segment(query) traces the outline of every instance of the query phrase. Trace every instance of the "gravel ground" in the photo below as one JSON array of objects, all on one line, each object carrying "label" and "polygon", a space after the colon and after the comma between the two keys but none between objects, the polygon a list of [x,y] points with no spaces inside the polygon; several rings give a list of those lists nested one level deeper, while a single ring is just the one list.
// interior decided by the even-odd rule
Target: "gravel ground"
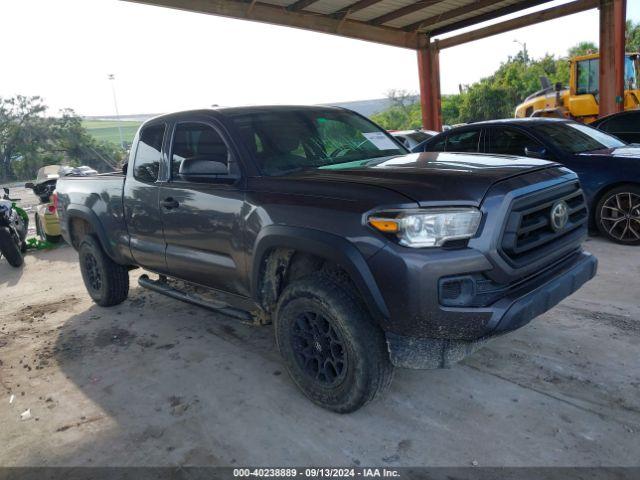
[{"label": "gravel ground", "polygon": [[[95,306],[85,292],[78,269],[76,252],[67,246],[27,254],[24,269],[13,269],[0,259],[0,466],[262,465],[503,466],[640,466],[640,249],[619,246],[592,238],[586,245],[600,260],[599,275],[572,297],[521,330],[494,341],[452,369],[433,371],[398,370],[389,394],[359,411],[342,417],[313,406],[292,384],[275,349],[271,327],[257,328],[138,288],[134,271],[129,300],[109,310]],[[32,203],[26,192],[15,192]]]}]

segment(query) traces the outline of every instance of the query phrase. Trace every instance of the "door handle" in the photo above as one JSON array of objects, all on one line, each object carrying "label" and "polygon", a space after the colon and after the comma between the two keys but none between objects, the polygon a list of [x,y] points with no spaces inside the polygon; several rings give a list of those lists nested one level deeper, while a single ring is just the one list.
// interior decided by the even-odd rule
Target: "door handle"
[{"label": "door handle", "polygon": [[162,201],[162,206],[167,209],[171,209],[176,208],[179,206],[179,202],[178,202],[171,197],[169,197]]}]

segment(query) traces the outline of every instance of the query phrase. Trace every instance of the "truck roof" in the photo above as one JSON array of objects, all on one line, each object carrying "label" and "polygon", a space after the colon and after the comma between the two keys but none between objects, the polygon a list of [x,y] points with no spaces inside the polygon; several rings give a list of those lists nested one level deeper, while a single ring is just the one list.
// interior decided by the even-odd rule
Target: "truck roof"
[{"label": "truck roof", "polygon": [[240,114],[245,114],[269,112],[281,112],[307,110],[324,111],[352,111],[341,107],[318,105],[259,105],[255,106],[233,106],[217,107],[179,111],[161,115],[152,118],[144,122],[145,123],[159,120],[160,119],[170,119],[177,116],[181,117],[187,114],[198,115],[205,115],[210,114],[217,115],[232,116]]}]

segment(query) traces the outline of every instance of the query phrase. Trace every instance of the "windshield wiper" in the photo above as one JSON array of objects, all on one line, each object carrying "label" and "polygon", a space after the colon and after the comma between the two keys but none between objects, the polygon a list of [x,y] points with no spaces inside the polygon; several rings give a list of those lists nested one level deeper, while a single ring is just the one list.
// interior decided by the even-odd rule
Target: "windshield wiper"
[{"label": "windshield wiper", "polygon": [[587,153],[605,149],[612,148],[617,148],[615,147],[608,147],[604,145],[601,146],[596,148],[586,150],[582,150],[576,153]]},{"label": "windshield wiper", "polygon": [[317,168],[318,167],[312,167],[304,166],[306,167],[299,166],[301,167],[293,167],[289,169],[277,171],[278,172],[269,172],[268,175],[271,176],[284,176],[293,173],[297,173],[302,171],[306,171]]}]

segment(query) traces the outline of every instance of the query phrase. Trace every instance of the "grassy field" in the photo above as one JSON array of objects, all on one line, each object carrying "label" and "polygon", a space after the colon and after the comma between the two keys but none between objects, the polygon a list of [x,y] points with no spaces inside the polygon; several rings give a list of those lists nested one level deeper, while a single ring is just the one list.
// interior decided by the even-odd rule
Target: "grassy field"
[{"label": "grassy field", "polygon": [[83,120],[83,126],[97,139],[107,141],[118,144],[120,143],[120,137],[118,125],[120,125],[124,141],[130,144],[141,122],[135,121],[123,121]]}]

